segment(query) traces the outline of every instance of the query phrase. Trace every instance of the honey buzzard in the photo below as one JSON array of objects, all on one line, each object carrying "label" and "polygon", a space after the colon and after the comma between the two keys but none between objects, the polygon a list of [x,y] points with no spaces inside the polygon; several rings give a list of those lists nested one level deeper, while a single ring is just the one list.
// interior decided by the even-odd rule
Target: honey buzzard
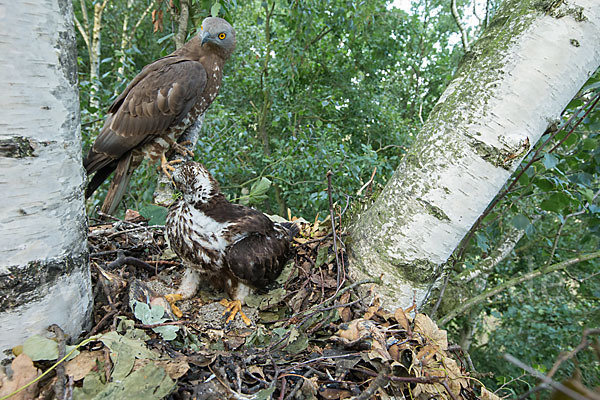
[{"label": "honey buzzard", "polygon": [[115,174],[102,207],[103,213],[112,214],[123,196],[133,171],[145,157],[154,162],[160,159],[163,172],[173,168],[166,162],[165,153],[171,149],[181,152],[187,151],[177,143],[184,133],[210,105],[218,94],[222,79],[223,66],[234,50],[236,42],[234,28],[222,18],[209,17],[204,19],[199,33],[178,50],[144,67],[109,108],[105,123],[83,163],[88,175],[95,174],[87,186],[86,199],[92,194],[114,170]]},{"label": "honey buzzard", "polygon": [[[231,299],[228,322],[240,311],[243,299],[254,290],[263,289],[278,277],[290,254],[290,243],[299,230],[296,224],[287,222],[281,223],[274,222],[261,212],[251,207],[230,203],[219,190],[218,183],[200,163],[188,162],[175,170],[172,177],[176,187],[181,193],[181,198],[170,207],[166,222],[166,231],[171,247],[188,267],[180,289],[183,298],[189,298],[196,292],[199,277],[207,278],[213,286],[226,292]],[[241,313],[243,319],[249,325],[249,320]]]}]

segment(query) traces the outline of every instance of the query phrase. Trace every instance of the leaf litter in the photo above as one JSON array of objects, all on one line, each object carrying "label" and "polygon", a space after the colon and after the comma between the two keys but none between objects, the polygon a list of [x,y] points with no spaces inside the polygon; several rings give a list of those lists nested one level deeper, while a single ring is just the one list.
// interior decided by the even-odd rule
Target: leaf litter
[{"label": "leaf litter", "polygon": [[[327,220],[310,223],[301,219],[301,234],[295,241],[295,254],[269,292],[248,296],[244,310],[254,324],[248,328],[238,317],[228,325],[224,324],[223,307],[219,302],[223,295],[206,286],[191,300],[177,302],[184,316],[177,318],[171,310],[164,295],[176,292],[184,271],[182,263],[167,247],[162,226],[151,226],[137,213],[129,210],[125,220],[104,221],[89,228],[89,244],[95,302],[92,328],[85,337],[90,340],[65,362],[64,372],[68,378],[65,398],[80,399],[343,399],[358,398],[471,399],[494,396],[471,378],[464,361],[449,351],[447,335],[427,315],[415,312],[414,307],[389,313],[380,306],[376,291],[377,280],[354,282],[343,279],[348,260],[338,231],[338,262],[334,251],[331,223]],[[35,335],[14,351],[17,356],[6,372],[0,370],[0,399],[32,380],[57,359],[59,344],[56,338]],[[12,399],[52,398],[53,387],[58,384],[56,376],[49,375]]]}]

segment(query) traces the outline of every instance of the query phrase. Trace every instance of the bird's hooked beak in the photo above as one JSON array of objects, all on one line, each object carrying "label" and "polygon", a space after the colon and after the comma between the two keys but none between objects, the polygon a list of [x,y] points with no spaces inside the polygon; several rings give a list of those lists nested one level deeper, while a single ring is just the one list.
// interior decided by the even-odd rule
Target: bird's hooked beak
[{"label": "bird's hooked beak", "polygon": [[210,41],[214,41],[213,40],[210,34],[210,33],[205,31],[205,32],[202,33],[201,39],[201,46],[202,46],[206,43]]}]

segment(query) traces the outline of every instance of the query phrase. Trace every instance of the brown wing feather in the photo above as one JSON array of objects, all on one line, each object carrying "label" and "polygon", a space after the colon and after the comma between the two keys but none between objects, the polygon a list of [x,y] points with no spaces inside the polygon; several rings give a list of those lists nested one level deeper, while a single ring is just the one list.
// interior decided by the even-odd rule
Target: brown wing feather
[{"label": "brown wing feather", "polygon": [[260,212],[246,207],[247,214],[236,221],[234,225],[230,226],[228,234],[233,241],[226,251],[226,260],[229,267],[234,276],[256,288],[263,288],[277,278],[281,271],[289,253],[290,243],[290,238],[285,229],[274,223],[266,216]]},{"label": "brown wing feather", "polygon": [[191,109],[205,88],[207,79],[206,72],[201,63],[181,57],[171,56],[159,60],[145,67],[111,106],[109,110],[111,113],[84,162],[88,174],[92,173],[122,156],[132,149],[145,143],[164,132],[171,126],[180,122]]}]

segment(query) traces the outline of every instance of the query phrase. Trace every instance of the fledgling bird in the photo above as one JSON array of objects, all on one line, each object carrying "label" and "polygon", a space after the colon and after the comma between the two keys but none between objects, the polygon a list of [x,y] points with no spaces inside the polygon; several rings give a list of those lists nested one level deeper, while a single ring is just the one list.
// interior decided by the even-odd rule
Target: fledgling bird
[{"label": "fledgling bird", "polygon": [[163,171],[167,174],[172,168],[166,160],[165,153],[172,149],[182,152],[190,152],[176,143],[184,133],[201,116],[214,100],[220,89],[224,64],[230,57],[236,45],[235,31],[228,22],[221,18],[209,17],[203,20],[200,32],[178,50],[145,66],[109,108],[105,123],[83,163],[88,175],[95,174],[88,184],[85,195],[87,199],[115,170],[113,179],[102,207],[103,213],[112,214],[123,196],[133,172],[145,157],[154,162],[160,159]]},{"label": "fledgling bird", "polygon": [[246,206],[230,203],[219,190],[219,185],[205,167],[195,162],[187,162],[175,170],[172,177],[176,187],[181,193],[181,198],[171,206],[166,221],[166,232],[172,249],[184,262],[188,268],[181,285],[180,290],[183,298],[191,298],[196,291],[199,277],[206,277],[215,288],[224,290],[233,301],[227,302],[229,315],[226,322],[230,322],[238,311],[248,326],[251,322],[240,312],[243,299],[255,290],[264,288],[278,277],[290,255],[291,242],[299,230],[297,225],[289,222],[275,223],[260,211]]}]

